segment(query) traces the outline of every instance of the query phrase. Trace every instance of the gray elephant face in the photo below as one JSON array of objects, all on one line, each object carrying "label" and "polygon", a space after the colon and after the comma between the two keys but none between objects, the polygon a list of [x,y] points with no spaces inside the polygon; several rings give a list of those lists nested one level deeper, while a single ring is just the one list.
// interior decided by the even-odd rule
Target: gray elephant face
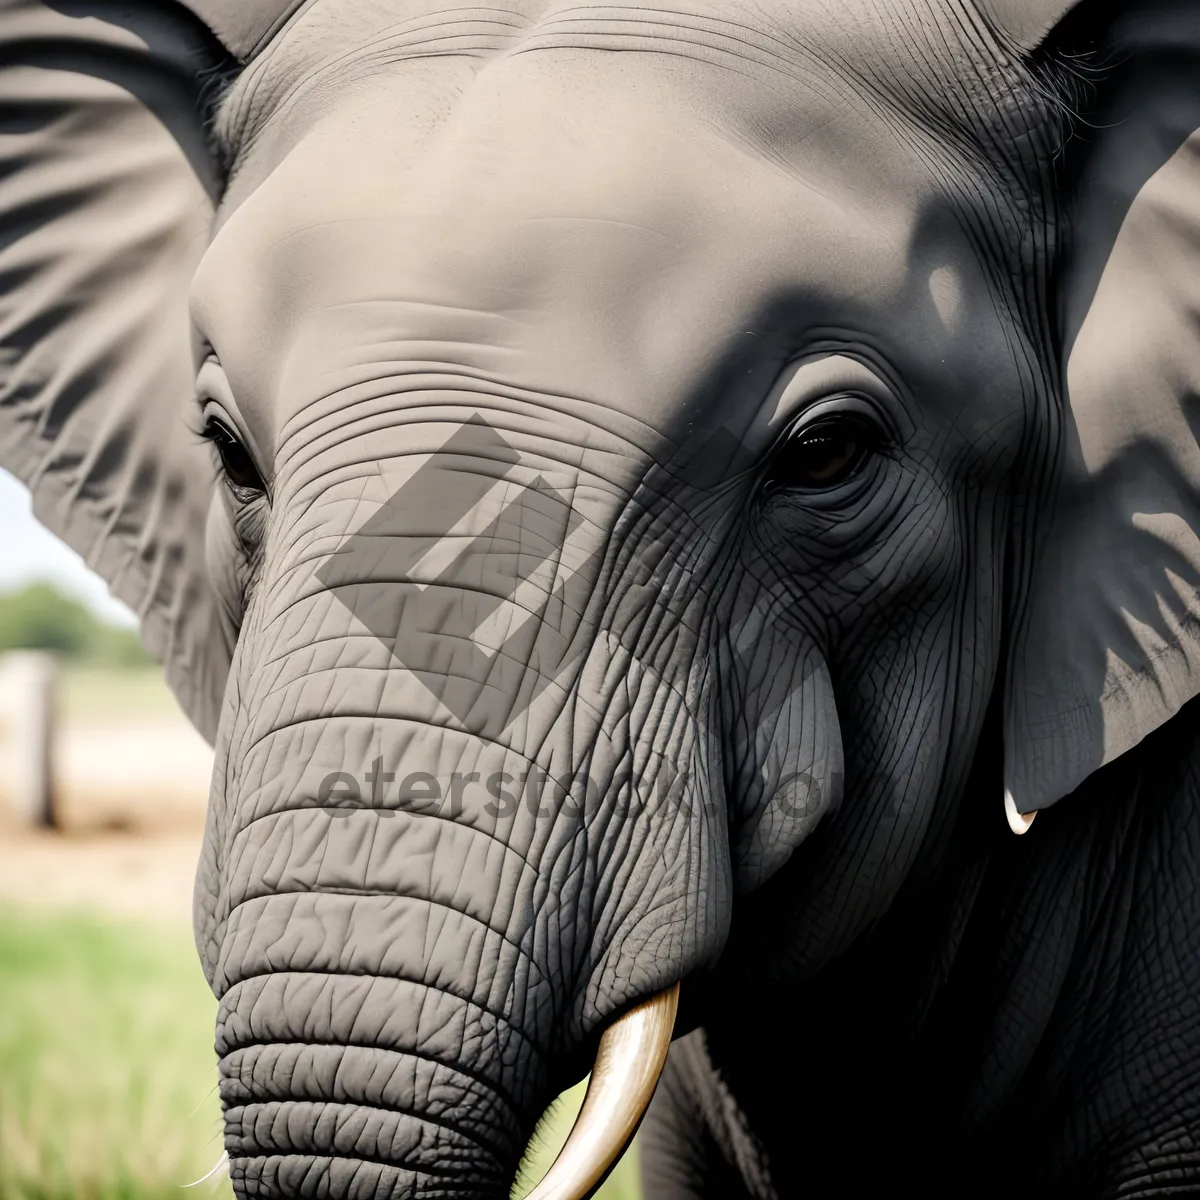
[{"label": "gray elephant face", "polygon": [[[192,311],[212,353],[200,374],[203,411],[227,457],[209,546],[245,611],[223,722],[198,928],[230,1028],[261,1020],[261,1041],[296,1037],[296,1008],[333,1013],[322,1036],[346,1040],[381,987],[391,1010],[419,1011],[428,992],[455,998],[434,1031],[371,1032],[396,1053],[431,1035],[448,1059],[470,1051],[523,1115],[566,1080],[560,1069],[621,1006],[716,964],[738,894],[760,886],[840,804],[779,939],[792,968],[813,969],[886,907],[963,780],[997,666],[1000,577],[1019,447],[1048,444],[1042,281],[1023,270],[1030,173],[983,166],[984,146],[1008,118],[982,107],[946,130],[890,93],[914,70],[932,96],[939,68],[863,11],[858,32],[880,50],[844,66],[846,29],[813,11],[814,46],[783,50],[765,23],[739,23],[739,41],[712,16],[651,21],[682,48],[672,56],[582,54],[554,19],[515,29],[455,16],[452,29],[494,47],[483,60],[411,61],[432,34],[383,14],[362,30],[316,5],[231,93],[219,129],[239,157],[218,232],[196,276]],[[586,37],[599,50],[645,34],[598,18]],[[727,70],[748,53],[753,77],[731,85]]]},{"label": "gray elephant face", "polygon": [[[576,1038],[622,1002],[716,960],[736,893],[761,885],[840,801],[845,806],[790,942],[807,967],[842,945],[886,906],[965,772],[996,668],[1001,563],[1018,446],[1047,442],[1050,406],[1030,362],[1047,361],[1037,280],[1021,295],[1026,176],[983,167],[983,142],[1004,114],[968,113],[952,141],[924,114],[881,96],[913,62],[913,48],[864,13],[859,31],[882,51],[841,66],[846,30],[814,17],[816,43],[784,69],[766,25],[741,24],[771,86],[731,82],[723,56],[736,53],[710,18],[660,22],[683,56],[580,55],[552,22],[523,33],[452,17],[497,50],[488,62],[379,63],[385,47],[426,44],[381,13],[371,31],[345,29],[318,6],[233,91],[221,131],[241,156],[220,230],[198,273],[192,309],[213,353],[202,374],[205,414],[239,435],[263,474],[263,492],[222,488],[215,552],[251,595],[223,725],[224,780],[209,852],[220,862],[260,838],[256,858],[306,825],[312,846],[290,867],[315,891],[360,869],[344,861],[369,827],[401,853],[414,829],[429,828],[432,873],[456,884],[475,854],[495,854],[477,899],[484,920],[512,871],[529,872],[503,928],[544,987],[570,964],[570,994],[520,996],[530,1019],[565,1005]],[[331,824],[318,799],[334,794],[371,793],[367,810]],[[204,898],[206,920],[222,928],[242,895]],[[638,35],[600,21],[588,35],[600,48]],[[373,885],[390,895],[404,872],[399,858]],[[308,858],[321,845],[328,882]]]},{"label": "gray elephant face", "polygon": [[[804,976],[851,943],[945,844],[998,680],[1010,819],[1056,801],[1195,692],[1197,599],[1169,581],[1200,576],[1199,450],[1182,414],[1185,371],[1170,355],[1195,350],[1185,182],[1196,172],[1187,139],[1200,114],[1177,104],[1171,71],[1130,76],[1094,127],[1118,130],[1071,168],[1084,201],[1056,186],[1069,90],[1039,43],[1066,5],[811,3],[762,9],[497,11],[393,5],[304,5],[232,83],[211,132],[230,168],[213,235],[192,280],[191,313],[202,351],[191,420],[210,439],[217,484],[149,467],[120,414],[73,426],[26,473],[91,498],[130,452],[121,499],[91,517],[108,537],[161,520],[108,574],[133,581],[181,692],[207,728],[233,640],[206,845],[197,880],[197,943],[222,1006],[218,1035],[234,1181],[246,1191],[424,1194],[502,1190],[542,1103],[585,1070],[600,1030],[636,1002],[682,980],[693,1023],[713,980]],[[172,236],[138,240],[101,202],[111,241],[163,279],[189,273],[201,193],[178,182],[179,156],[138,167],[180,214]],[[65,329],[17,357],[17,396],[30,392],[47,355],[87,366],[86,302],[17,290],[26,330]],[[1152,366],[1106,335],[1141,291],[1185,325]],[[114,342],[154,343],[165,288],[117,296]],[[1176,61],[1184,35],[1154,15],[1122,26],[1132,62]],[[39,391],[47,430],[87,392],[69,373]],[[1057,245],[1066,207],[1081,228],[1106,230],[1065,261]],[[160,375],[137,359],[121,404],[152,396]],[[169,20],[153,10],[136,44],[162,54]],[[17,238],[13,278],[56,257]],[[1063,597],[1082,579],[1098,581],[1079,620]],[[733,921],[756,910],[757,936],[728,944]],[[1198,46],[1195,14],[1164,3]],[[267,19],[234,39],[244,50],[273,28]],[[203,584],[188,548],[202,539],[208,562]],[[1147,399],[1135,421],[1122,401],[1133,388]],[[192,502],[212,497],[202,538]]]}]

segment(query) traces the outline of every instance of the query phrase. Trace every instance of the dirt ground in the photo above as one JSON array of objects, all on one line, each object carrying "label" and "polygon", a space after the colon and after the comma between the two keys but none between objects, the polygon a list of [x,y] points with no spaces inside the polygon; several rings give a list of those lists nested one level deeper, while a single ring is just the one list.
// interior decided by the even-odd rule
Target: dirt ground
[{"label": "dirt ground", "polygon": [[61,832],[44,832],[21,825],[14,796],[23,761],[17,696],[0,693],[0,756],[0,899],[41,905],[80,906],[104,913],[175,922],[190,922],[192,892],[213,763],[213,751],[185,719],[156,671],[119,672],[82,669],[62,674],[59,722],[54,732],[53,771],[54,808]]},{"label": "dirt ground", "polygon": [[4,829],[0,831],[0,900],[51,906],[79,906],[98,912],[171,923],[190,922],[194,874],[201,843],[200,829],[153,833],[111,832],[60,834]]}]

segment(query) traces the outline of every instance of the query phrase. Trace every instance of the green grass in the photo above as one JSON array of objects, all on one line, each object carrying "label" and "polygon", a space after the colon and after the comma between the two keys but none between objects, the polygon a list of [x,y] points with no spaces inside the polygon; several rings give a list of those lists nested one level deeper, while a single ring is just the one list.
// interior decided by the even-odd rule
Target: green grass
[{"label": "green grass", "polygon": [[[189,930],[0,905],[0,1200],[228,1200],[231,1194],[225,1179],[181,1193],[179,1187],[202,1176],[220,1157],[220,1119],[212,1041],[216,1004],[203,979]],[[540,1177],[565,1136],[582,1096],[582,1085],[561,1100],[535,1137],[522,1178],[530,1182]],[[640,1200],[632,1154],[620,1163],[599,1195],[604,1200]]]},{"label": "green grass", "polygon": [[[518,1177],[518,1185],[514,1192],[515,1196],[524,1196],[548,1169],[567,1136],[583,1099],[587,1080],[560,1096],[540,1123],[532,1138]],[[636,1140],[596,1194],[596,1200],[641,1200],[642,1195],[637,1169],[637,1145]]]},{"label": "green grass", "polygon": [[[177,1189],[204,1174],[221,1154],[213,1036],[216,1003],[205,984],[188,931],[120,923],[72,913],[46,913],[0,906],[0,1200],[124,1200],[195,1196]],[[207,1199],[230,1194],[224,1182],[221,1191],[203,1185],[195,1190]]]}]

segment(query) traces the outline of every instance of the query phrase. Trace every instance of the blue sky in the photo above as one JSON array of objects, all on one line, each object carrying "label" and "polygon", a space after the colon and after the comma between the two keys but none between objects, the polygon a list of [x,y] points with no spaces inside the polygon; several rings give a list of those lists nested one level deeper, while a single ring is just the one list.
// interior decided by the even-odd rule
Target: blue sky
[{"label": "blue sky", "polygon": [[137,624],[134,614],[124,605],[110,596],[104,582],[86,566],[81,557],[56,538],[32,516],[29,491],[8,473],[0,469],[0,592],[6,592],[32,581],[52,582],[59,590],[80,600],[100,618],[114,624],[131,627]]}]

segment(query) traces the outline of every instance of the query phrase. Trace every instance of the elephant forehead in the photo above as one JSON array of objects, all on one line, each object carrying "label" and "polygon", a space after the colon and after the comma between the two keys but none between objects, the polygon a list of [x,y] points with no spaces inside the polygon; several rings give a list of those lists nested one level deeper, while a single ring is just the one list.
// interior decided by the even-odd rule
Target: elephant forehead
[{"label": "elephant forehead", "polygon": [[625,75],[610,56],[589,56],[565,70],[558,59],[522,54],[476,80],[437,127],[418,135],[394,116],[395,98],[385,77],[356,91],[353,103],[327,110],[223,225],[197,277],[197,315],[230,370],[252,373],[240,395],[266,395],[283,373],[297,381],[285,403],[298,406],[355,382],[365,368],[415,360],[470,369],[530,390],[605,404],[659,425],[780,312],[794,336],[832,327],[848,342],[892,340],[897,355],[949,340],[978,270],[942,195],[914,165],[910,147],[856,109],[813,94],[803,136],[797,125],[789,153],[767,153],[749,121],[718,120],[689,90],[652,73]]},{"label": "elephant forehead", "polygon": [[[469,62],[474,72],[503,57],[544,49],[626,51],[654,60],[674,59],[676,68],[699,62],[718,69],[706,77],[711,92],[724,94],[733,75],[784,93],[819,79],[863,82],[902,79],[924,89],[930,102],[951,94],[948,77],[979,73],[980,48],[987,42],[977,11],[965,0],[917,0],[901,5],[872,0],[693,0],[678,4],[583,4],[568,0],[510,0],[500,8],[435,0],[380,0],[351,6],[331,0],[311,1],[266,48],[240,82],[234,116],[245,132],[254,133],[275,110],[295,104],[302,90],[342,89],[350,81],[402,63]],[[957,95],[951,107],[961,112],[963,96]]]},{"label": "elephant forehead", "polygon": [[[529,55],[548,58],[564,90],[585,91],[591,104],[652,74],[668,80],[704,118],[763,142],[783,162],[794,139],[811,140],[816,122],[837,129],[836,115],[849,105],[864,110],[868,126],[838,148],[844,157],[869,162],[878,149],[871,129],[885,127],[889,119],[974,142],[994,158],[1000,142],[1016,157],[1029,147],[1025,118],[1052,123],[1060,108],[1045,86],[991,39],[970,0],[914,0],[903,5],[867,0],[696,0],[681,5],[590,5],[561,0],[512,0],[499,9],[431,0],[380,0],[352,6],[325,0],[308,4],[251,64],[228,94],[214,132],[239,167],[231,193],[241,195],[280,147],[287,147],[320,115],[349,101],[354,91],[383,79],[391,98],[392,134],[419,137],[451,113],[474,81]],[[620,60],[596,89],[586,69],[597,57]]]}]

